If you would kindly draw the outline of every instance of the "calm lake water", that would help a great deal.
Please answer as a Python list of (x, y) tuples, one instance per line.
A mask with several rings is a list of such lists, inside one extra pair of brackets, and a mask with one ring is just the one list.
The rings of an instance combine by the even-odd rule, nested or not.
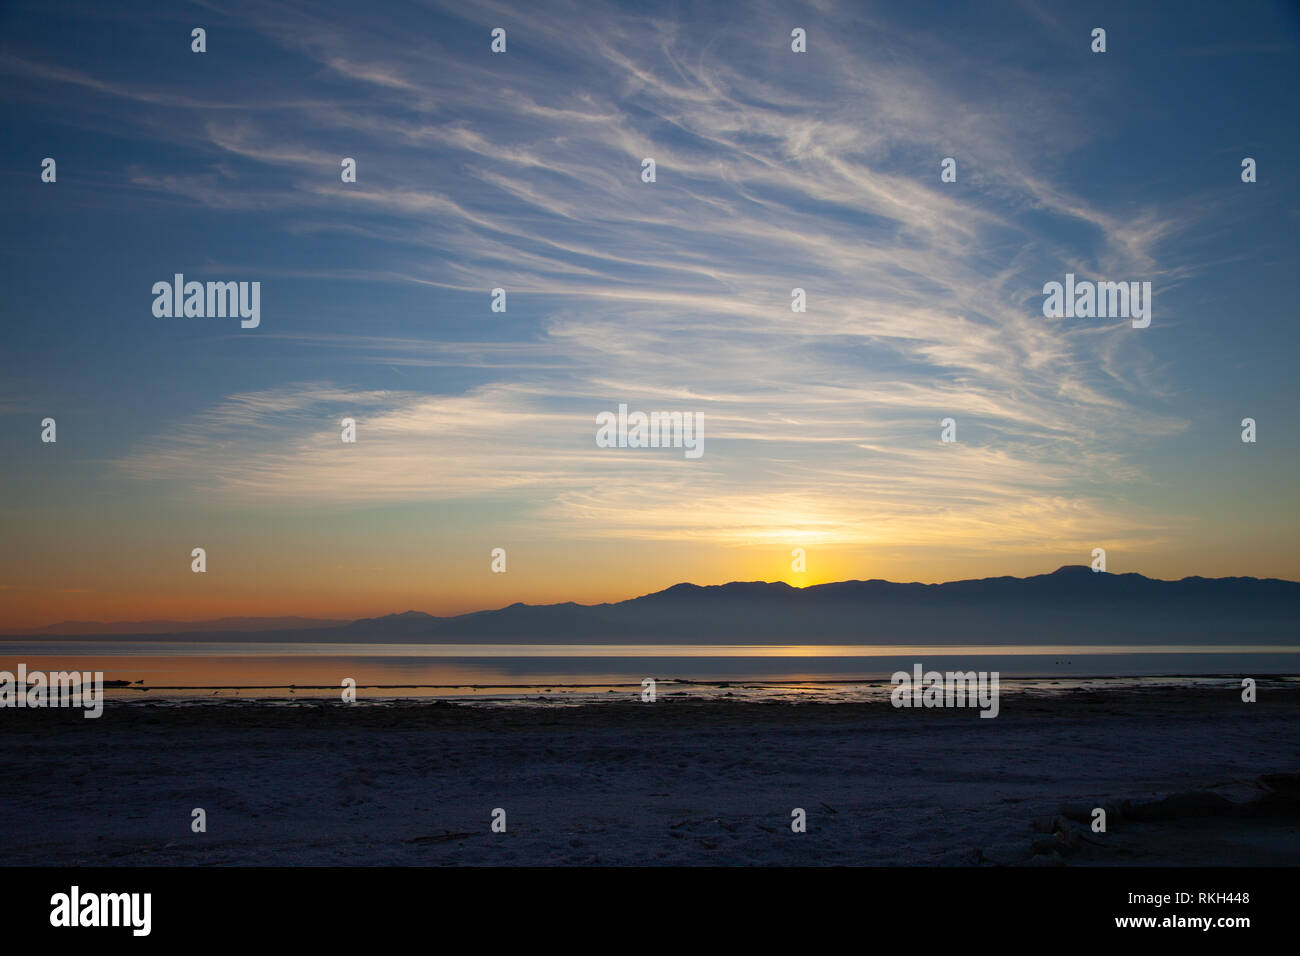
[(344, 677), (356, 680), (359, 701), (414, 697), (509, 702), (545, 700), (560, 704), (637, 697), (644, 677), (656, 679), (658, 695), (727, 696), (760, 699), (861, 700), (888, 694), (890, 675), (920, 662), (926, 670), (999, 671), (1004, 691), (1047, 693), (1100, 684), (1237, 681), (1243, 676), (1293, 678), (1300, 674), (1300, 646), (1061, 646), (675, 645), (365, 644), (140, 642), (0, 640), (0, 670), (15, 672), (20, 661), (30, 670), (103, 670), (105, 680), (131, 681), (131, 688), (106, 690), (110, 698), (152, 699), (337, 697)]

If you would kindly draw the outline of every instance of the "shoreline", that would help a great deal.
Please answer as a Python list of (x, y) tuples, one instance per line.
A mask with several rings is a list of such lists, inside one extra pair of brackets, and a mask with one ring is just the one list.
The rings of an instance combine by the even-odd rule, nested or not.
[[(595, 694), (591, 699), (569, 699), (560, 694), (494, 698), (428, 697), (359, 697), (354, 705), (341, 702), (337, 688), (329, 688), (329, 696), (107, 698), (102, 718), (85, 722), (81, 708), (0, 708), (0, 742), (9, 734), (58, 732), (87, 723), (131, 729), (161, 724), (212, 729), (246, 726), (322, 729), (373, 726), (425, 729), (472, 727), (486, 731), (534, 721), (543, 712), (549, 724), (597, 729), (643, 724), (647, 727), (748, 724), (791, 726), (860, 721), (876, 726), (901, 721), (959, 722), (979, 716), (977, 707), (894, 707), (885, 683), (874, 697), (848, 700), (778, 698), (660, 693), (656, 702), (642, 702), (634, 692), (614, 699)], [(1300, 681), (1289, 677), (1276, 681), (1259, 678), (1256, 703), (1242, 703), (1239, 685), (1178, 684), (1174, 686), (1148, 683), (1123, 686), (1020, 689), (1001, 693), (1000, 714), (991, 726), (1007, 718), (1056, 720), (1164, 717), (1206, 718), (1263, 714), (1294, 716), (1300, 758)]]
[[(639, 699), (642, 688), (640, 681), (598, 682), (535, 681), (502, 683), (433, 683), (355, 684), (354, 691), (449, 691), (462, 693), (358, 696), (357, 705), (394, 707), (444, 700), (461, 704), (490, 703), (498, 706), (525, 705), (548, 693), (547, 701), (568, 706), (604, 705)], [(879, 678), (704, 679), (655, 677), (657, 696), (667, 699), (720, 700), (728, 697), (755, 702), (799, 703), (799, 696), (762, 696), (765, 691), (804, 691), (809, 703), (844, 704), (871, 702), (889, 695), (894, 686), (890, 680)], [(1056, 675), (1001, 677), (1000, 695), (1066, 696), (1075, 693), (1128, 693), (1175, 689), (1239, 690), (1242, 674), (1157, 674), (1137, 676), (1089, 675), (1067, 677)], [(226, 703), (291, 702), (296, 700), (328, 702), (341, 696), (340, 684), (147, 684), (140, 680), (104, 680), (107, 701), (117, 704), (137, 704), (147, 692), (154, 703), (195, 705), (218, 702), (198, 693), (284, 691), (289, 693), (236, 695), (220, 699)], [(1252, 673), (1257, 688), (1300, 687), (1300, 675), (1289, 673)], [(841, 700), (813, 697), (813, 692), (824, 687), (833, 693), (857, 690), (870, 696), (842, 696)], [(482, 691), (517, 692), (514, 696), (482, 697), (465, 695)], [(709, 697), (708, 691), (729, 691)]]

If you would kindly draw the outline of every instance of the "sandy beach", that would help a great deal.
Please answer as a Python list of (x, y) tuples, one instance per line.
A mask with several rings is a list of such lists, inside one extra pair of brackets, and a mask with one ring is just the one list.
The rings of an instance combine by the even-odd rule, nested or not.
[[(1295, 775), (1300, 769), (1300, 687), (1275, 686), (1247, 705), (1231, 690), (1201, 688), (1079, 691), (1054, 697), (1004, 695), (1000, 717), (984, 721), (973, 710), (897, 710), (884, 703), (802, 704), (672, 699), (565, 707), (476, 707), (450, 703), (360, 704), (314, 701), (284, 705), (239, 701), (174, 707), (146, 701), (114, 705), (97, 721), (73, 712), (12, 710), (0, 715), (0, 835), (5, 865), (449, 865), (1294, 865), (1300, 862), (1300, 826)], [(1084, 822), (1095, 805), (1110, 808), (1108, 832), (1094, 834)], [(191, 833), (191, 811), (206, 810), (207, 833)], [(790, 831), (794, 807), (807, 813), (807, 833)], [(506, 833), (490, 831), (493, 809), (506, 810)]]

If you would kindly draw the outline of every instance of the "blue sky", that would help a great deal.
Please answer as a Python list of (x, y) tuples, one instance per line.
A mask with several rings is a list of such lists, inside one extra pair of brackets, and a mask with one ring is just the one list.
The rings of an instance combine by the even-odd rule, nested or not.
[[(817, 579), (875, 576), (927, 580), (1051, 569), (1106, 546), (1119, 571), (1298, 576), (1295, 431), (1296, 107), (1300, 18), (1294, 5), (973, 3), (615, 4), (123, 4), (14, 2), (0, 9), (6, 348), (0, 350), (4, 520), (13, 538), (0, 567), (0, 606), (29, 617), (146, 611), (154, 592), (185, 608), (190, 581), (158, 582), (190, 540), (218, 540), (242, 567), (202, 609), (301, 608), (324, 588), (344, 613), (406, 600), (426, 609), (463, 609), (494, 598), (624, 597), (683, 579), (788, 578), (790, 547), (820, 548)], [(595, 414), (618, 406), (705, 414), (705, 456), (595, 448)], [(1067, 274), (1153, 283), (1153, 323), (1042, 317), (1042, 286)], [(262, 323), (153, 317), (151, 285), (179, 271), (189, 279), (261, 281)], [(479, 553), (507, 539), (521, 549), (508, 584), (483, 580)], [(337, 441), (341, 416), (358, 419), (358, 445)], [(294, 547), (314, 553), (307, 569), (283, 570)], [(44, 416), (58, 420), (58, 445), (38, 442)], [(938, 442), (942, 417), (957, 419), (958, 443)], [(1259, 443), (1239, 441), (1244, 416), (1259, 421)], [(58, 183), (40, 182), (42, 157), (57, 158)], [(489, 31), (506, 28), (508, 53), (491, 54)], [(508, 312), (489, 312), (491, 288), (507, 289)], [(1240, 182), (1243, 156), (1257, 159), (1259, 182)], [(944, 156), (958, 160), (958, 182), (939, 182)], [(357, 159), (358, 182), (340, 182), (341, 158)], [(790, 52), (794, 26), (808, 30), (808, 53)], [(790, 312), (794, 286), (808, 290), (808, 313)], [(1107, 29), (1107, 53), (1089, 51), (1091, 29)], [(207, 53), (189, 51), (194, 26), (207, 29)], [(657, 182), (640, 182), (642, 158), (656, 158)]]

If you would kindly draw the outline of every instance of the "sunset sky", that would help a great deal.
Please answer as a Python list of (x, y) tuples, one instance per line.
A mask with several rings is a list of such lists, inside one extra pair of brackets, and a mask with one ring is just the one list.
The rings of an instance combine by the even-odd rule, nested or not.
[[(445, 614), (513, 603), (619, 600), (686, 581), (782, 580), (801, 585), (853, 578), (932, 581), (1049, 571), (1107, 549), (1109, 571), (1300, 578), (1297, 327), (1300, 17), (1293, 4), (765, 3), (57, 4), (19, 1), (0, 5), (0, 207), (5, 225), (0, 368), (0, 624), (281, 615), (357, 617), (414, 609)], [(1042, 286), (1065, 277), (1152, 283), (1153, 320), (1044, 318)], [(260, 327), (229, 318), (155, 318), (151, 287), (181, 272), (191, 281), (261, 281)], [(704, 451), (597, 448), (596, 416), (623, 403), (634, 410), (704, 413)], [(807, 29), (808, 53), (790, 52), (792, 28)], [(490, 53), (492, 27), (507, 30), (507, 53)], [(207, 29), (207, 53), (191, 53), (191, 28)], [(1257, 160), (1259, 182), (1241, 182), (1242, 157)], [(340, 441), (342, 417), (357, 419), (357, 443)], [(1092, 28), (1107, 29), (1107, 53), (1090, 52)], [(942, 158), (957, 159), (957, 183), (940, 182)], [(1242, 418), (1258, 421), (1258, 443), (1240, 441)], [(207, 573), (190, 572), (192, 548), (207, 549)], [(808, 312), (791, 312), (791, 288), (807, 290)], [(357, 183), (340, 181), (342, 158), (357, 159)], [(957, 443), (940, 442), (942, 418), (956, 419)], [(506, 288), (508, 311), (490, 311), (492, 288)], [(41, 182), (42, 158), (57, 160), (57, 182)], [(657, 182), (641, 182), (642, 158), (656, 159)], [(45, 417), (57, 420), (57, 443), (40, 441)], [(489, 569), (496, 547), (507, 549), (507, 573)], [(794, 547), (807, 550), (807, 572), (791, 572)]]

